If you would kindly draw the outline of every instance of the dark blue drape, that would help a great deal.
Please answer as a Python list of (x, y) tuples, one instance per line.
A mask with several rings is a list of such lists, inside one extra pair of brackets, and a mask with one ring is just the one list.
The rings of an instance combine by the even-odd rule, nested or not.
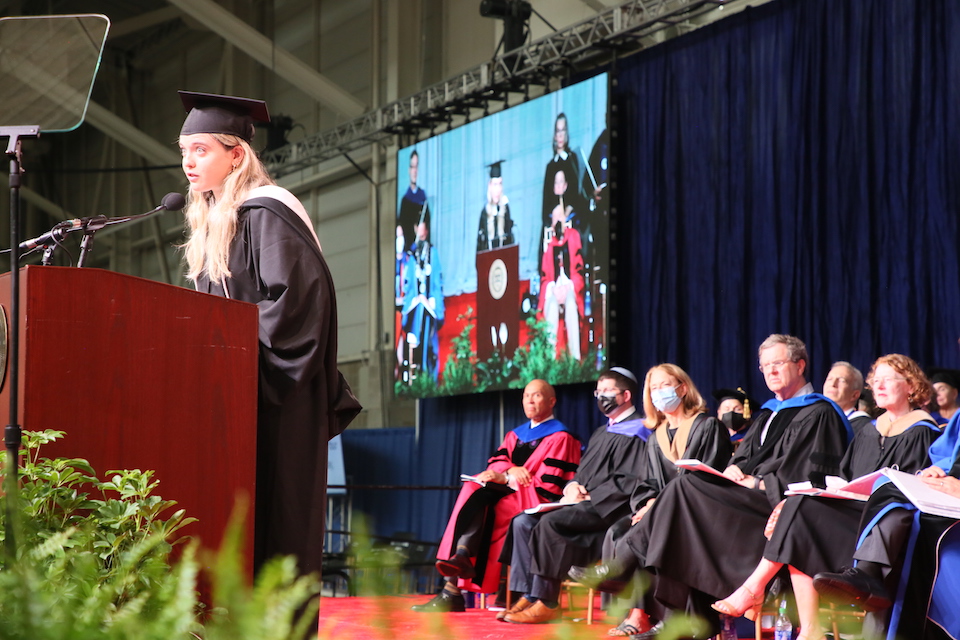
[(760, 399), (768, 395), (756, 367), (756, 347), (768, 333), (787, 332), (805, 339), (811, 355), (811, 379), (818, 388), (831, 362), (844, 358), (865, 370), (882, 353), (904, 352), (929, 367), (958, 365), (957, 174), (960, 68), (960, 14), (943, 0), (885, 1), (778, 0), (633, 57), (620, 65), (618, 99), (626, 113), (621, 119), (619, 193), (631, 278), (620, 280), (621, 302), (633, 326), (621, 334), (638, 369), (666, 359), (684, 366), (703, 389), (744, 384)]
[[(959, 367), (960, 270), (957, 259), (960, 180), (960, 13), (951, 0), (776, 0), (618, 62), (614, 150), (617, 155), (617, 347), (610, 360), (642, 374), (655, 363), (669, 361), (685, 367), (705, 394), (716, 387), (743, 386), (758, 400), (770, 397), (757, 370), (756, 346), (771, 332), (792, 333), (807, 342), (811, 358), (808, 377), (818, 389), (832, 361), (846, 359), (865, 371), (878, 355), (900, 351), (927, 366)], [(461, 471), (478, 471), (498, 441), (496, 430), (500, 404), (495, 394), (478, 397), (443, 398), (421, 401), (421, 436), (414, 463), (420, 484), (452, 484)], [(587, 384), (559, 388), (558, 416), (584, 436), (601, 422)], [(439, 537), (454, 495), (434, 492), (418, 515), (417, 531), (428, 539)], [(507, 427), (521, 423), (519, 392), (504, 392)]]

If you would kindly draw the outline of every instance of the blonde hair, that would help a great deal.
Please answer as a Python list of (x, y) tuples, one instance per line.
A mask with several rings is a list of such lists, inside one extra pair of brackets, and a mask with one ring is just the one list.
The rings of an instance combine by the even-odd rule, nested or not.
[(645, 377), (643, 393), (643, 403), (645, 415), (644, 423), (648, 428), (655, 429), (666, 421), (666, 416), (653, 405), (650, 381), (654, 372), (660, 370), (678, 380), (681, 385), (685, 385), (687, 390), (682, 399), (682, 405), (685, 417), (701, 413), (707, 410), (706, 402), (688, 374), (680, 367), (671, 363), (663, 363), (650, 368)]
[(187, 277), (195, 282), (204, 274), (214, 283), (220, 284), (231, 275), (228, 264), (230, 247), (236, 233), (238, 209), (252, 189), (263, 185), (275, 184), (249, 144), (237, 136), (226, 134), (209, 134), (228, 151), (238, 146), (243, 150), (242, 158), (233, 171), (224, 180), (221, 199), (217, 201), (211, 191), (199, 194), (190, 190), (185, 215), (188, 237), (187, 241), (181, 246), (188, 269)]

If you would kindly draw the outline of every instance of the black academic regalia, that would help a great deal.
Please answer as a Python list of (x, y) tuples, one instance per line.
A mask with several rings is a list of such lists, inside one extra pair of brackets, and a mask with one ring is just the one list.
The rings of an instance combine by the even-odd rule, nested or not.
[[(657, 436), (659, 430), (669, 428), (664, 423), (647, 439), (648, 477), (639, 481), (631, 496), (630, 505), (630, 513), (608, 529), (603, 540), (602, 555), (605, 562), (618, 558), (617, 541), (631, 529), (632, 516), (651, 499), (657, 497), (669, 481), (690, 471), (680, 468), (664, 454)], [(733, 446), (726, 428), (718, 419), (700, 413), (691, 427), (684, 451), (680, 453), (680, 458), (697, 459), (714, 468), (723, 469), (728, 465), (733, 451)]]
[[(726, 427), (717, 419), (701, 413), (696, 419), (690, 431), (685, 449), (680, 457), (688, 459), (697, 459), (714, 468), (723, 469), (729, 464), (733, 449)], [(634, 514), (652, 498), (656, 498), (669, 481), (686, 471), (677, 467), (662, 451), (655, 431), (648, 440), (647, 448), (648, 466), (648, 477), (639, 482), (631, 497), (631, 510)], [(668, 425), (664, 424), (657, 429), (666, 429)]]
[(503, 238), (497, 234), (496, 221), (493, 238), (489, 236), (487, 225), (487, 207), (483, 208), (480, 215), (478, 230), (477, 251), (483, 251), (495, 249), (514, 244), (516, 243), (513, 232), (513, 222), (510, 216), (510, 210), (509, 203), (506, 202), (499, 206), (498, 216), (503, 216), (504, 220), (503, 227)]
[[(326, 500), (327, 442), (347, 426), (334, 412), (341, 380), (337, 367), (337, 312), (333, 280), (321, 252), (305, 223), (291, 210), (275, 199), (261, 197), (246, 201), (239, 209), (236, 235), (231, 244), (228, 264), (232, 275), (226, 281), (228, 297), (259, 305), (259, 380), (254, 559), (255, 568), (276, 554), (294, 554), (302, 572), (321, 571)], [(197, 290), (223, 296), (225, 290), (202, 275), (197, 282)]]
[[(859, 524), (866, 502), (808, 496), (791, 496), (786, 499), (773, 533), (762, 555), (772, 561), (790, 565), (810, 576), (823, 572), (837, 571), (844, 566), (853, 566), (852, 556), (857, 541)], [(882, 439), (874, 423), (862, 428), (854, 439), (842, 463), (842, 477), (851, 480), (882, 468), (896, 465), (902, 472), (913, 473), (929, 466), (928, 448), (939, 435), (932, 421), (919, 421), (899, 434)]]
[(764, 445), (760, 444), (761, 431), (771, 414), (769, 409), (761, 410), (732, 461), (745, 473), (763, 478), (766, 490), (746, 488), (727, 480), (698, 473), (684, 474), (668, 484), (643, 520), (621, 540), (643, 565), (657, 573), (656, 598), (667, 607), (684, 610), (690, 606), (691, 588), (716, 599), (724, 597), (745, 581), (759, 561), (766, 541), (763, 532), (769, 515), (789, 483), (808, 480), (812, 476), (837, 475), (847, 439), (847, 425), (830, 403), (819, 400), (809, 405), (782, 409), (772, 418)]
[(530, 545), (532, 552), (531, 573), (551, 579), (562, 580), (571, 566), (591, 564), (600, 558), (603, 538), (608, 527), (630, 512), (629, 499), (638, 477), (647, 477), (646, 444), (644, 437), (611, 433), (604, 425), (592, 435), (574, 480), (586, 488), (590, 495), (590, 500), (547, 513), (542, 517), (532, 532)]
[(401, 227), (404, 238), (404, 250), (410, 250), (416, 241), (416, 228), (423, 219), (429, 219), (429, 205), (425, 191), (419, 188), (415, 194), (409, 188), (401, 199), (397, 216), (397, 225)]
[(874, 419), (864, 413), (859, 415), (854, 415), (847, 417), (855, 438), (863, 428), (873, 424), (874, 423)]
[[(608, 130), (606, 128), (598, 137), (589, 156), (588, 165), (589, 171), (584, 170), (582, 180), (582, 191), (586, 200), (584, 212), (585, 221), (582, 227), (584, 261), (593, 277), (590, 279), (600, 282), (607, 282), (607, 256), (603, 254), (599, 255), (597, 243), (604, 244), (609, 238), (610, 176), (610, 143)], [(606, 183), (607, 187), (602, 188), (599, 200), (594, 198), (594, 179), (598, 187)]]
[(542, 226), (547, 227), (551, 226), (551, 215), (553, 210), (559, 203), (559, 196), (554, 194), (554, 184), (557, 171), (563, 171), (567, 184), (567, 188), (563, 198), (565, 205), (573, 206), (574, 217), (571, 221), (576, 231), (582, 231), (580, 216), (582, 216), (585, 209), (586, 198), (581, 192), (581, 171), (579, 157), (570, 151), (565, 159), (556, 154), (546, 165), (543, 189)]

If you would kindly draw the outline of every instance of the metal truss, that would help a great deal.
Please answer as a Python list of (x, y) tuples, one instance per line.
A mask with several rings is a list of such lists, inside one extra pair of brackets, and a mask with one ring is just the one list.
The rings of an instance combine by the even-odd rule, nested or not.
[(529, 93), (531, 86), (548, 86), (550, 79), (565, 76), (573, 69), (583, 69), (598, 65), (616, 55), (624, 55), (648, 46), (653, 36), (672, 28), (681, 33), (696, 28), (695, 19), (734, 0), (630, 0), (516, 50), (510, 52), (443, 82), (431, 86), (414, 95), (395, 101), (327, 131), (264, 154), (263, 159), (274, 176), (280, 177), (374, 143), (389, 141), (397, 134), (416, 132), (443, 124), (452, 126), (455, 115), (469, 116), (471, 108), (487, 109), (488, 102), (509, 100), (509, 93)]

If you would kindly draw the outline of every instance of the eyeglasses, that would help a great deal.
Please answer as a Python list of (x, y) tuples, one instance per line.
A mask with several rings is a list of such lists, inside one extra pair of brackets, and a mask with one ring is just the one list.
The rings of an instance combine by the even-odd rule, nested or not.
[(779, 361), (769, 362), (771, 363), (760, 364), (758, 368), (761, 372), (765, 373), (770, 370), (775, 369), (779, 370), (786, 365), (796, 361), (790, 360), (785, 361), (780, 359)]
[(870, 386), (873, 387), (884, 386), (888, 386), (897, 381), (906, 381), (906, 378), (902, 377), (895, 377), (892, 376), (880, 378), (876, 377), (870, 380)]
[(593, 394), (595, 398), (606, 397), (615, 397), (623, 392), (617, 388), (612, 390), (594, 390)]

